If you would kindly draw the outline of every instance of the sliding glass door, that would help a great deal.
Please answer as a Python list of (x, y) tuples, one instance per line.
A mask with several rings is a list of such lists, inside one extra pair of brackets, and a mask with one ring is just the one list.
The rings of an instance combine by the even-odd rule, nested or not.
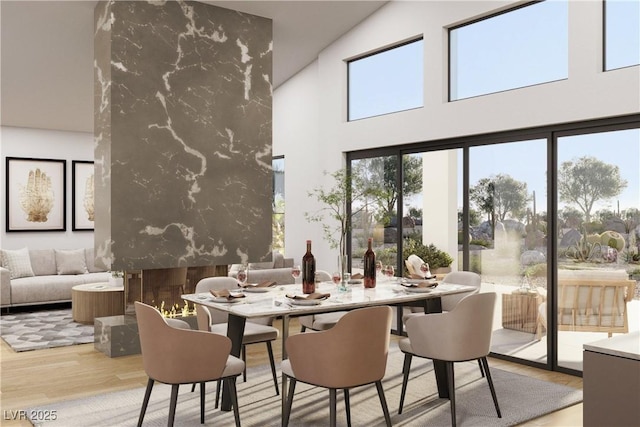
[(352, 224), (351, 237), (351, 257), (352, 273), (363, 273), (363, 257), (366, 250), (368, 237), (373, 239), (373, 247), (377, 260), (396, 269), (397, 264), (398, 222), (398, 207), (399, 190), (397, 185), (399, 173), (397, 156), (390, 155), (358, 159), (351, 162), (352, 188), (351, 220)]
[(561, 136), (557, 139), (557, 182), (556, 196), (558, 201), (557, 218), (557, 300), (556, 304), (558, 337), (558, 366), (581, 371), (583, 345), (609, 336), (640, 330), (640, 305), (638, 283), (640, 272), (640, 129), (633, 129)]
[(377, 259), (396, 268), (395, 276), (406, 276), (405, 260), (414, 253), (430, 264), (432, 270), (445, 265), (445, 271), (467, 270), (481, 274), (482, 292), (497, 292), (491, 351), (494, 355), (535, 365), (571, 372), (581, 372), (583, 344), (640, 329), (640, 127), (637, 118), (629, 120), (616, 119), (517, 132), (439, 142), (437, 147), (429, 143), (349, 154), (349, 163), (353, 176), (352, 222), (351, 251), (353, 272), (361, 271), (367, 237), (373, 237)]
[(538, 329), (538, 312), (547, 295), (547, 208), (546, 198), (547, 154), (547, 138), (470, 147), (469, 152), (469, 270), (482, 275), (482, 291), (492, 291), (497, 293), (492, 349), (493, 353), (544, 363), (547, 359), (547, 346)]

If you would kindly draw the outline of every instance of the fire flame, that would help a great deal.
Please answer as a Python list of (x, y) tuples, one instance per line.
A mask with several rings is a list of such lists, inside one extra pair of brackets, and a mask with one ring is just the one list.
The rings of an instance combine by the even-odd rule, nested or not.
[(162, 301), (160, 307), (154, 307), (159, 310), (163, 317), (168, 318), (174, 318), (180, 316), (185, 317), (197, 314), (195, 306), (191, 309), (186, 301), (183, 307), (180, 307), (177, 303), (173, 305), (170, 309), (165, 309), (165, 303), (166, 302)]

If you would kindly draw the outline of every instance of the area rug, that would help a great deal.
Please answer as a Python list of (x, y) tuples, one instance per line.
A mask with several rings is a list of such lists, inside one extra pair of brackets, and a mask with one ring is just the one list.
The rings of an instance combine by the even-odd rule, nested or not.
[(94, 342), (94, 325), (83, 325), (72, 321), (72, 309), (58, 309), (56, 310), (37, 311), (13, 314), (5, 314), (0, 317), (0, 333), (3, 340), (17, 352), (89, 343)]
[[(481, 376), (476, 362), (456, 363), (456, 399), (458, 426), (512, 426), (582, 401), (582, 391), (565, 386), (534, 379), (495, 368), (491, 370), (503, 418), (497, 418), (486, 379)], [(424, 360), (414, 360), (402, 415), (397, 414), (402, 378), (401, 374), (402, 354), (394, 347), (391, 352), (383, 385), (393, 426), (451, 426), (449, 400), (438, 398), (432, 363)], [(111, 427), (136, 424), (144, 394), (144, 387), (27, 409), (27, 414), (56, 414), (57, 419), (48, 423), (33, 419), (34, 424), (45, 426), (66, 426), (85, 425)], [(243, 426), (279, 426), (281, 417), (281, 396), (275, 396), (270, 370), (267, 365), (248, 369), (248, 381), (238, 383), (241, 422)], [(328, 426), (329, 408), (329, 391), (298, 383), (293, 403), (290, 426)], [(352, 425), (357, 426), (385, 425), (375, 386), (371, 385), (351, 390)], [(164, 426), (167, 422), (169, 406), (170, 386), (157, 383), (153, 389), (143, 426)], [(191, 387), (187, 385), (180, 388), (175, 421), (176, 426), (199, 426), (199, 392), (190, 393)], [(208, 383), (205, 425), (234, 426), (233, 412), (224, 412), (214, 409), (215, 383)], [(342, 393), (338, 393), (338, 425), (347, 425)]]

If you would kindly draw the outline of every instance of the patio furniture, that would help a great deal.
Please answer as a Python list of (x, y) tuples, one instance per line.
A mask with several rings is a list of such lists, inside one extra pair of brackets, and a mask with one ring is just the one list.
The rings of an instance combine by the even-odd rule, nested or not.
[[(598, 278), (596, 274), (589, 278), (560, 278), (558, 282), (558, 306), (557, 325), (559, 331), (594, 332), (606, 332), (610, 338), (613, 333), (628, 333), (628, 303), (633, 299), (636, 282), (628, 279), (614, 279)], [(547, 316), (546, 302), (542, 302), (538, 310), (538, 326), (537, 337), (540, 338), (542, 334), (542, 329), (547, 330)]]

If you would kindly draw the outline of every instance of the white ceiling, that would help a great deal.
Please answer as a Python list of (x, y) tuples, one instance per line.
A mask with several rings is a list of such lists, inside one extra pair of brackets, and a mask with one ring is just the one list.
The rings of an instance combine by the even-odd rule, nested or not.
[[(93, 12), (96, 1), (14, 1), (0, 0), (1, 48), (0, 75), (1, 109), (1, 125), (48, 129), (93, 132)], [(315, 59), (320, 51), (387, 2), (385, 1), (203, 1), (208, 3), (272, 19), (274, 43), (273, 56), (273, 78), (275, 88)]]

